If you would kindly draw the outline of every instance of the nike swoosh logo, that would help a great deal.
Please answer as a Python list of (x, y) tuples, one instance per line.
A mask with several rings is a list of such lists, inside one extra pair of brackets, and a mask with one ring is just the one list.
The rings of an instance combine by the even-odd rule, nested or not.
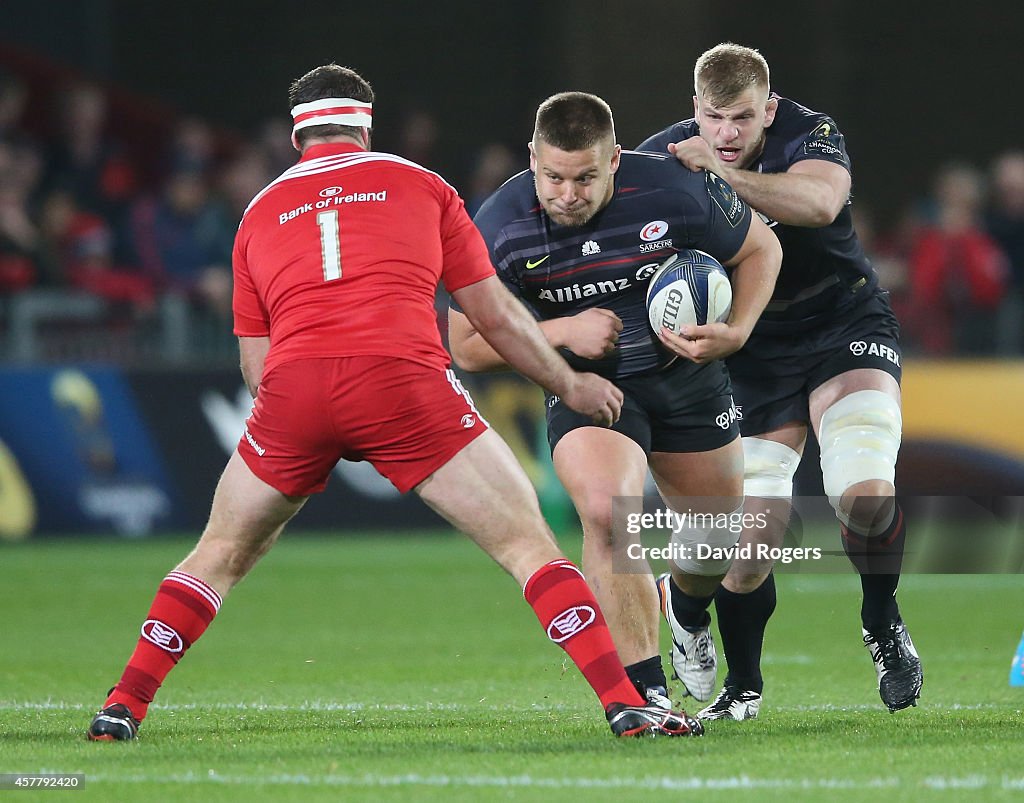
[(530, 260), (527, 261), (525, 266), (527, 270), (531, 270), (535, 268), (541, 264), (548, 259), (550, 255), (549, 254), (536, 261)]

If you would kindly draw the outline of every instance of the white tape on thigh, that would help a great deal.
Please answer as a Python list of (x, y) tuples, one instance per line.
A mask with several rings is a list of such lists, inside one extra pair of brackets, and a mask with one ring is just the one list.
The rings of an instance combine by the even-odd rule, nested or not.
[(885, 392), (874, 390), (861, 390), (845, 396), (827, 409), (822, 417), (818, 432), (824, 489), (834, 507), (849, 487), (863, 481), (879, 480), (894, 484), (896, 460), (901, 440), (902, 418), (898, 402)]
[(735, 549), (742, 533), (743, 505), (732, 512), (713, 514), (687, 513), (686, 525), (673, 532), (672, 540), (676, 557), (674, 562), (684, 573), (703, 576), (725, 575), (733, 561)]
[(742, 441), (744, 456), (744, 494), (748, 496), (768, 498), (792, 498), (793, 478), (800, 461), (800, 454), (786, 445), (762, 438), (744, 437)]

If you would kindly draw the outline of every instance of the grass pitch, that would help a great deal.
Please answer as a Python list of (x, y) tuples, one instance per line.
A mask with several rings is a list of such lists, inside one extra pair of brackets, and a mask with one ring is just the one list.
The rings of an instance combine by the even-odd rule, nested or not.
[[(990, 800), (1024, 798), (1024, 690), (1007, 686), (1008, 666), (1024, 622), (1020, 576), (906, 576), (899, 594), (906, 620), (925, 663), (925, 690), (919, 707), (890, 716), (878, 699), (870, 660), (859, 638), (859, 585), (852, 575), (779, 575), (779, 608), (770, 626), (765, 653), (766, 695), (760, 718), (746, 723), (709, 723), (704, 739), (614, 740), (589, 687), (561, 651), (547, 641), (515, 584), (458, 535), (330, 537), (289, 534), (230, 597), (211, 628), (167, 680), (135, 743), (87, 743), (83, 730), (126, 660), (158, 582), (191, 546), (191, 540), (45, 542), (0, 547), (0, 773), (84, 773), (87, 781), (75, 800), (418, 800), (443, 799), (630, 800), (699, 795), (699, 799)], [(569, 556), (578, 557), (579, 541), (566, 541)]]

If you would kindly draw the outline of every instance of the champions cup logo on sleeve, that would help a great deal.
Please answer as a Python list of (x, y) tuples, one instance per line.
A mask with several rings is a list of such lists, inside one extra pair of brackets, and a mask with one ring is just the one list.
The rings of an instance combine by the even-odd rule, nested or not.
[(825, 120), (814, 129), (805, 141), (803, 150), (805, 154), (820, 153), (824, 155), (842, 157), (841, 143), (843, 138), (832, 120)]
[(730, 226), (734, 227), (743, 219), (744, 205), (729, 183), (712, 172), (706, 170), (706, 187), (712, 199), (723, 213)]
[(594, 622), (596, 618), (596, 613), (590, 606), (580, 605), (571, 608), (556, 616), (547, 629), (547, 635), (554, 643), (562, 643), (578, 633)]
[(339, 125), (366, 128), (372, 128), (372, 104), (347, 98), (325, 98), (306, 103), (298, 104), (290, 110), (294, 121), (292, 136), (292, 143), (298, 149), (296, 134), (302, 128), (319, 125)]

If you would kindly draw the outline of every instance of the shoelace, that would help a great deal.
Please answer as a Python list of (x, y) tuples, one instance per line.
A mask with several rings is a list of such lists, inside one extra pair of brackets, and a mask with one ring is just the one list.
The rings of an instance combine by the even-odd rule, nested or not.
[(885, 636), (880, 639), (871, 634), (864, 637), (865, 644), (874, 645), (872, 652), (873, 660), (878, 661), (880, 656), (883, 667), (887, 670), (898, 669), (903, 657), (899, 641), (895, 634)]
[(710, 669), (712, 665), (712, 661), (709, 654), (710, 640), (706, 631), (697, 641), (696, 654), (697, 659), (702, 669)]
[(739, 700), (739, 692), (728, 687), (724, 687), (709, 707), (712, 711), (719, 712), (727, 711), (733, 704)]

